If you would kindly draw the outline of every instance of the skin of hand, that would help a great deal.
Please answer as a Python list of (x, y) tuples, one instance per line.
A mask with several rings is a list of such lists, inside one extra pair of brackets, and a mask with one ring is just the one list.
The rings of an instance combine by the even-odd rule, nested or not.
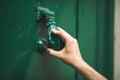
[(48, 48), (47, 50), (50, 55), (55, 56), (55, 57), (60, 59), (67, 64), (71, 65), (73, 67), (81, 73), (86, 80), (107, 80), (107, 79), (96, 71), (85, 62), (82, 58), (78, 44), (77, 40), (75, 39), (62, 29), (60, 28), (57, 29), (59, 30), (52, 30), (53, 33), (62, 37), (65, 41), (65, 46), (62, 50), (58, 51), (56, 51), (52, 49)]
[(77, 40), (72, 37), (66, 32), (62, 29), (60, 28), (57, 29), (59, 30), (55, 30), (53, 29), (52, 31), (53, 33), (62, 37), (63, 37), (63, 38), (65, 41), (65, 46), (62, 50), (58, 51), (56, 51), (52, 49), (48, 48), (47, 51), (48, 51), (50, 55), (54, 56), (60, 59), (67, 64), (72, 65), (73, 66), (76, 61), (78, 61), (82, 62), (83, 59), (82, 58), (80, 53), (79, 48), (77, 41)]

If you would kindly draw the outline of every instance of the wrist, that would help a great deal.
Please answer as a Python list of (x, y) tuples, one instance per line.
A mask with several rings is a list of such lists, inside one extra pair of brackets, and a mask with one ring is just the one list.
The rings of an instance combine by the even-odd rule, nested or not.
[(82, 68), (84, 68), (86, 64), (86, 63), (83, 59), (79, 58), (76, 58), (73, 64), (71, 65), (76, 69), (80, 68), (78, 69), (82, 70)]

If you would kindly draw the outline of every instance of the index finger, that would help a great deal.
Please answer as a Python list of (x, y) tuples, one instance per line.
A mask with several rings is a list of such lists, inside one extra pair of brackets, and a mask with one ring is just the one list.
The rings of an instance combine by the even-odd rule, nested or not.
[(61, 28), (59, 27), (58, 26), (58, 30), (54, 30), (54, 28), (52, 31), (53, 33), (61, 36), (65, 41), (65, 42), (69, 42), (69, 41), (73, 40), (73, 37)]

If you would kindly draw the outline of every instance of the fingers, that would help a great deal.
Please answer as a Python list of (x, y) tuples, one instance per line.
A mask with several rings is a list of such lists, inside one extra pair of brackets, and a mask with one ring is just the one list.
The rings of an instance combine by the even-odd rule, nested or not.
[(56, 51), (52, 49), (48, 48), (47, 50), (50, 55), (57, 57), (59, 57), (59, 56), (58, 53), (59, 55), (58, 51)]
[(58, 30), (56, 30), (52, 29), (52, 32), (57, 35), (59, 35), (66, 41), (64, 42), (68, 42), (74, 39), (67, 33), (67, 32), (62, 29), (58, 27)]

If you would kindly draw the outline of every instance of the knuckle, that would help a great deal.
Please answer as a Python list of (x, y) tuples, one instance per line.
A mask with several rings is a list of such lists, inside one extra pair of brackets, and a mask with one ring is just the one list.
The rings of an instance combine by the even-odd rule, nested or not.
[(77, 43), (77, 39), (73, 39), (75, 38), (71, 39), (69, 43), (72, 44), (73, 44)]
[(58, 30), (58, 34), (61, 34), (61, 31)]
[(57, 33), (61, 36), (63, 36), (65, 34), (61, 31), (60, 31)]
[(57, 33), (59, 35), (62, 33), (58, 30)]
[(70, 44), (74, 43), (74, 39), (70, 39), (69, 42)]
[(77, 39), (74, 39), (74, 42), (77, 43), (78, 42)]

